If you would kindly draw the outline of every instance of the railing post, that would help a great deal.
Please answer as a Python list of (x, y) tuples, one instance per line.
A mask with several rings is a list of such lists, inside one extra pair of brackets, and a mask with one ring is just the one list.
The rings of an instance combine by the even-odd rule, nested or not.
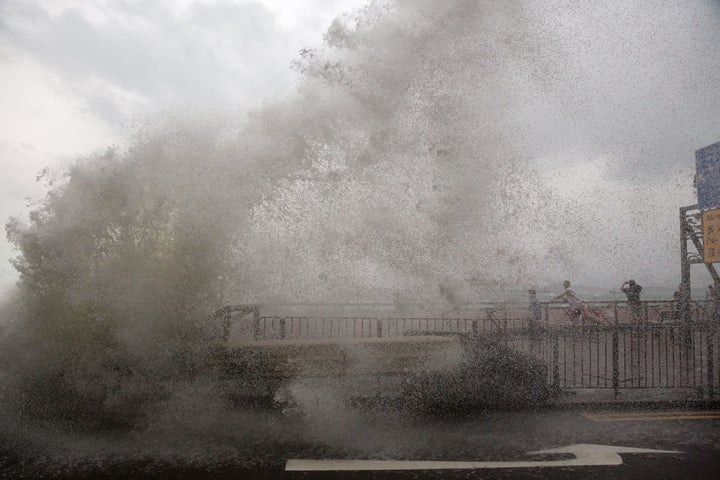
[(612, 327), (612, 382), (614, 394), (617, 397), (619, 393), (619, 330), (617, 323)]
[[(714, 395), (714, 334), (717, 328), (707, 328), (707, 377), (708, 389), (707, 389), (710, 399), (712, 399)], [(710, 327), (711, 323), (708, 323), (707, 327)], [(715, 326), (713, 322), (713, 327)]]
[(230, 332), (231, 326), (232, 313), (229, 309), (224, 312), (223, 316), (222, 329), (222, 339), (226, 341), (229, 339)]
[(383, 334), (382, 319), (377, 319), (377, 336), (382, 338)]
[(559, 336), (554, 334), (553, 350), (552, 383), (555, 389), (559, 390), (560, 386), (559, 373), (559, 347), (558, 343)]
[(504, 316), (503, 314), (504, 326), (504, 332), (507, 336), (508, 324), (508, 306), (507, 302), (504, 302), (503, 304)]
[(285, 317), (281, 317), (279, 323), (279, 335), (280, 339), (285, 339), (286, 337), (286, 321)]
[(254, 308), (253, 311), (253, 339), (257, 341), (260, 335), (260, 309), (258, 308)]
[(615, 301), (613, 302), (613, 306), (614, 324), (617, 325), (618, 323), (618, 314), (617, 301)]

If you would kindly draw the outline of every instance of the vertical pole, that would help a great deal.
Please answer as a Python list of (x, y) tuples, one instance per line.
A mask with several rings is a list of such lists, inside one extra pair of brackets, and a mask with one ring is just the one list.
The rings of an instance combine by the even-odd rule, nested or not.
[(616, 301), (614, 302), (613, 303), (613, 309), (614, 321), (614, 325), (617, 325), (618, 323), (618, 312), (617, 301)]
[(619, 328), (617, 324), (612, 327), (612, 381), (614, 393), (616, 397), (619, 395), (619, 347), (618, 332)]
[(553, 360), (552, 383), (556, 391), (558, 391), (560, 387), (559, 374), (559, 347), (558, 343), (559, 341), (559, 337), (555, 331), (553, 347)]
[(705, 329), (707, 330), (707, 372), (708, 394), (710, 399), (712, 399), (714, 395), (714, 339), (716, 331), (716, 324), (707, 324)]
[(259, 307), (255, 307), (253, 310), (253, 336), (254, 340), (258, 340), (258, 339), (260, 335), (260, 311)]
[(222, 330), (223, 334), (222, 339), (226, 341), (228, 340), (230, 332), (232, 316), (232, 311), (228, 308), (223, 315)]
[[(507, 303), (503, 303), (504, 315), (503, 314), (504, 324), (504, 328), (505, 332), (503, 333), (507, 334), (508, 326), (508, 310)], [(506, 338), (506, 342), (507, 344), (507, 340)]]
[(377, 336), (382, 338), (383, 334), (382, 319), (377, 319)]
[(685, 298), (685, 302), (689, 302), (691, 295), (690, 289), (691, 279), (690, 264), (688, 260), (688, 253), (687, 242), (688, 238), (687, 229), (686, 213), (690, 207), (680, 207), (680, 244), (681, 266), (681, 278), (682, 294)]

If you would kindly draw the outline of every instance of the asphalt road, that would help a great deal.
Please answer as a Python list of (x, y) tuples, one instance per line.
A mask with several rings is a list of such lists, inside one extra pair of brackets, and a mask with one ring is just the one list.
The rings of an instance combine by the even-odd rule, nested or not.
[[(497, 413), (468, 418), (426, 422), (408, 426), (401, 437), (404, 443), (395, 456), (390, 453), (390, 442), (386, 443), (375, 458), (384, 460), (370, 465), (367, 471), (284, 472), (277, 478), (330, 479), (408, 478), (417, 479), (432, 478), (533, 479), (542, 478), (565, 479), (595, 478), (602, 479), (715, 479), (720, 471), (720, 411), (588, 411), (581, 410), (551, 411), (536, 413)], [(609, 465), (604, 455), (615, 450), (606, 447), (617, 447), (680, 452), (676, 453), (642, 452), (612, 453), (608, 457), (619, 457), (621, 464)], [(560, 447), (576, 452), (552, 453), (528, 455), (528, 452), (552, 450)], [(376, 468), (424, 468), (420, 470), (372, 470)], [(416, 463), (439, 460), (448, 461), (447, 466), (440, 463)], [(402, 460), (406, 462), (388, 464), (388, 460)], [(349, 458), (361, 458), (349, 451)], [(583, 460), (599, 465), (583, 465)], [(578, 465), (565, 465), (579, 460)], [(398, 433), (393, 429), (393, 439)]]
[[(90, 464), (79, 463), (61, 468), (14, 463), (11, 452), (4, 456), (4, 467), (0, 472), (5, 478), (140, 479), (376, 479), (539, 479), (715, 479), (720, 471), (720, 410), (590, 410), (574, 408), (535, 412), (491, 413), (459, 418), (425, 418), (363, 413), (360, 419), (305, 423), (278, 415), (274, 421), (294, 423), (294, 428), (274, 430), (288, 437), (258, 438), (251, 444), (238, 444), (237, 449), (245, 454), (244, 459), (202, 461), (202, 454), (186, 461), (158, 462), (151, 459), (126, 461), (121, 458), (110, 458)], [(672, 451), (676, 453), (627, 451), (623, 449)]]

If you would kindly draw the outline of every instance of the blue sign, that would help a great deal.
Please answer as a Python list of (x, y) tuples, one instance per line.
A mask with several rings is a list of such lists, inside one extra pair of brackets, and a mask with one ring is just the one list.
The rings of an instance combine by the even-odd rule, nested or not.
[(705, 210), (720, 207), (720, 142), (711, 145), (695, 151), (696, 161), (696, 181), (698, 201), (698, 209)]

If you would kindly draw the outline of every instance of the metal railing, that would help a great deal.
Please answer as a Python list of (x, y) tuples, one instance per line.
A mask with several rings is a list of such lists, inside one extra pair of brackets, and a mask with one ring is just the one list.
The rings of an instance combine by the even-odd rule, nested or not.
[(720, 373), (717, 366), (720, 361), (720, 330), (716, 322), (691, 322), (687, 323), (644, 324), (634, 325), (621, 324), (604, 326), (568, 327), (558, 327), (516, 333), (499, 338), (514, 349), (527, 353), (543, 361), (548, 367), (548, 379), (551, 384), (564, 389), (613, 389), (616, 394), (622, 389), (688, 388), (712, 397), (720, 386)]
[[(215, 313), (215, 318), (220, 320), (223, 325), (223, 335), (226, 339), (232, 335), (247, 340), (275, 340), (385, 337), (421, 334), (446, 333), (470, 333), (485, 334), (508, 333), (533, 327), (533, 323), (529, 318), (527, 306), (508, 303), (495, 303), (460, 310), (450, 315), (436, 316), (395, 316), (391, 315), (333, 316), (312, 315), (274, 316), (265, 316), (261, 314), (262, 307), (241, 305), (224, 307)], [(692, 302), (684, 312), (677, 309), (673, 302), (661, 301), (642, 301), (638, 309), (633, 309), (625, 302), (587, 302), (588, 308), (598, 314), (590, 317), (584, 315), (578, 318), (572, 318), (563, 304), (547, 302), (541, 304), (542, 317), (539, 324), (546, 327), (573, 326), (590, 326), (599, 323), (605, 325), (640, 325), (707, 321), (715, 318), (710, 311), (713, 307), (702, 302)]]
[(720, 387), (720, 331), (713, 306), (699, 302), (691, 303), (686, 310), (678, 310), (673, 302), (643, 302), (640, 316), (632, 312), (626, 302), (602, 302), (589, 305), (602, 313), (606, 320), (599, 324), (588, 319), (572, 320), (561, 304), (542, 304), (542, 321), (538, 324), (529, 321), (526, 307), (506, 304), (475, 310), (469, 317), (353, 317), (261, 316), (259, 307), (225, 308), (220, 316), (230, 332), (233, 323), (244, 327), (234, 333), (244, 342), (313, 339), (398, 337), (411, 335), (454, 334), (475, 334), (484, 335), (543, 361), (548, 367), (548, 381), (561, 389), (612, 389), (616, 394), (625, 389), (693, 389), (701, 395), (714, 396)]

